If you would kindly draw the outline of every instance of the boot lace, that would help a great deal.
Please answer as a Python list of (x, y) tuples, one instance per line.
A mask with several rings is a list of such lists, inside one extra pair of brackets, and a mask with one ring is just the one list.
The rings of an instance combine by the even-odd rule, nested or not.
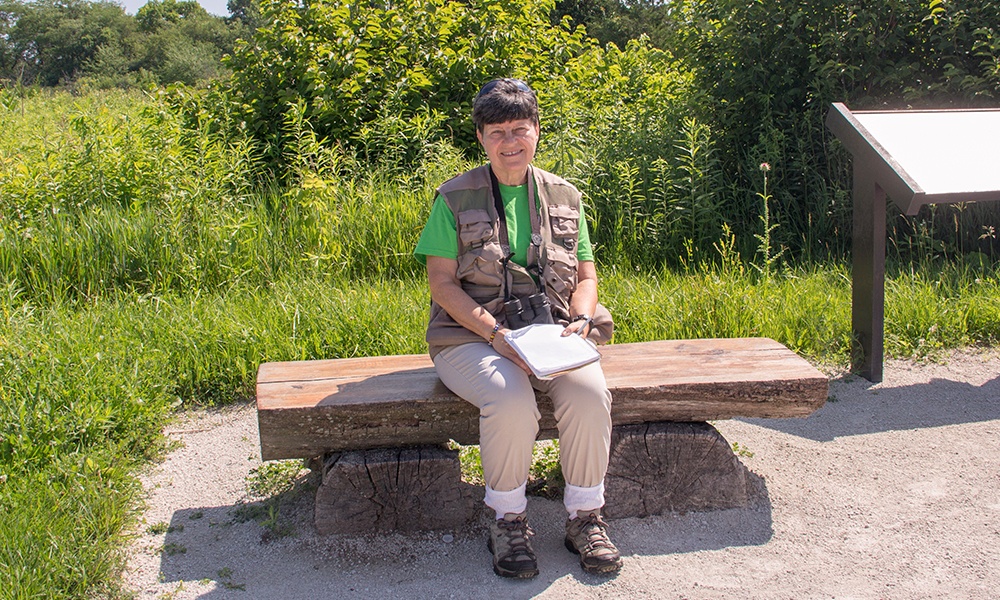
[(603, 549), (615, 549), (615, 547), (611, 542), (607, 533), (607, 523), (602, 519), (600, 515), (592, 514), (579, 517), (583, 520), (581, 530), (585, 534), (587, 541), (587, 547), (592, 551)]
[(518, 519), (511, 521), (498, 521), (497, 526), (506, 533), (505, 540), (509, 550), (507, 557), (526, 556), (533, 557), (533, 553), (529, 545), (529, 540), (534, 534), (534, 532), (524, 519)]

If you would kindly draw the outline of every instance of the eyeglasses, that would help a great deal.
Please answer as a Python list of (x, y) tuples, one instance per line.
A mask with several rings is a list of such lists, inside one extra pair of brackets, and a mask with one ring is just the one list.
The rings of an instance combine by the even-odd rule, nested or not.
[(520, 92), (532, 92), (531, 88), (522, 80), (510, 78), (498, 78), (489, 82), (484, 85), (476, 96), (476, 100), (488, 94), (501, 82), (509, 82), (515, 84)]

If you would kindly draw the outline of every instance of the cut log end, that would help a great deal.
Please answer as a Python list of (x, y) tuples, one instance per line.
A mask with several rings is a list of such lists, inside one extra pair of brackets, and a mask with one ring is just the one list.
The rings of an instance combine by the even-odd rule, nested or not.
[(613, 432), (609, 467), (605, 482), (606, 507), (604, 512), (610, 518), (638, 517), (696, 510), (713, 510), (746, 506), (749, 502), (746, 470), (722, 435), (712, 426), (706, 423), (660, 422), (636, 425), (616, 426)]
[(330, 454), (324, 458), (323, 481), (316, 494), (315, 523), (320, 534), (348, 533), (355, 534), (377, 531), (416, 531), (457, 528), (466, 524), (475, 514), (472, 487), (461, 482), (458, 452), (437, 446), (354, 451)]

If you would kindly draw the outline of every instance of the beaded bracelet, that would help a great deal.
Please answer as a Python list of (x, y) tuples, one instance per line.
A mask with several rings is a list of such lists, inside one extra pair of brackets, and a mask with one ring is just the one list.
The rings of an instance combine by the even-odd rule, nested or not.
[(489, 337), (488, 341), (488, 345), (492, 347), (496, 335), (500, 328), (500, 324), (496, 323)]

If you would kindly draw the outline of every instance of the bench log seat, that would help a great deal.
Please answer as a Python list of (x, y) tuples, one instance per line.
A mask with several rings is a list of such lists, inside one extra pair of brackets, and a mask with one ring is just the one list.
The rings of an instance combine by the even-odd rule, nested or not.
[[(267, 363), (258, 367), (257, 408), (262, 460), (323, 457), (323, 483), (317, 492), (316, 523), (321, 533), (406, 529), (418, 521), (437, 529), (458, 526), (475, 513), (474, 491), (461, 482), (456, 452), (443, 448), (451, 439), (461, 444), (478, 444), (478, 409), (454, 395), (441, 383), (427, 354)], [(742, 506), (747, 500), (745, 469), (720, 434), (707, 421), (744, 417), (779, 418), (806, 417), (826, 403), (829, 378), (784, 346), (765, 337), (658, 341), (601, 346), (602, 363), (612, 397), (613, 434), (611, 460), (605, 484), (608, 517), (641, 516), (666, 512)], [(550, 400), (539, 393), (540, 440), (558, 437)], [(415, 513), (429, 516), (423, 520), (413, 518)]]

